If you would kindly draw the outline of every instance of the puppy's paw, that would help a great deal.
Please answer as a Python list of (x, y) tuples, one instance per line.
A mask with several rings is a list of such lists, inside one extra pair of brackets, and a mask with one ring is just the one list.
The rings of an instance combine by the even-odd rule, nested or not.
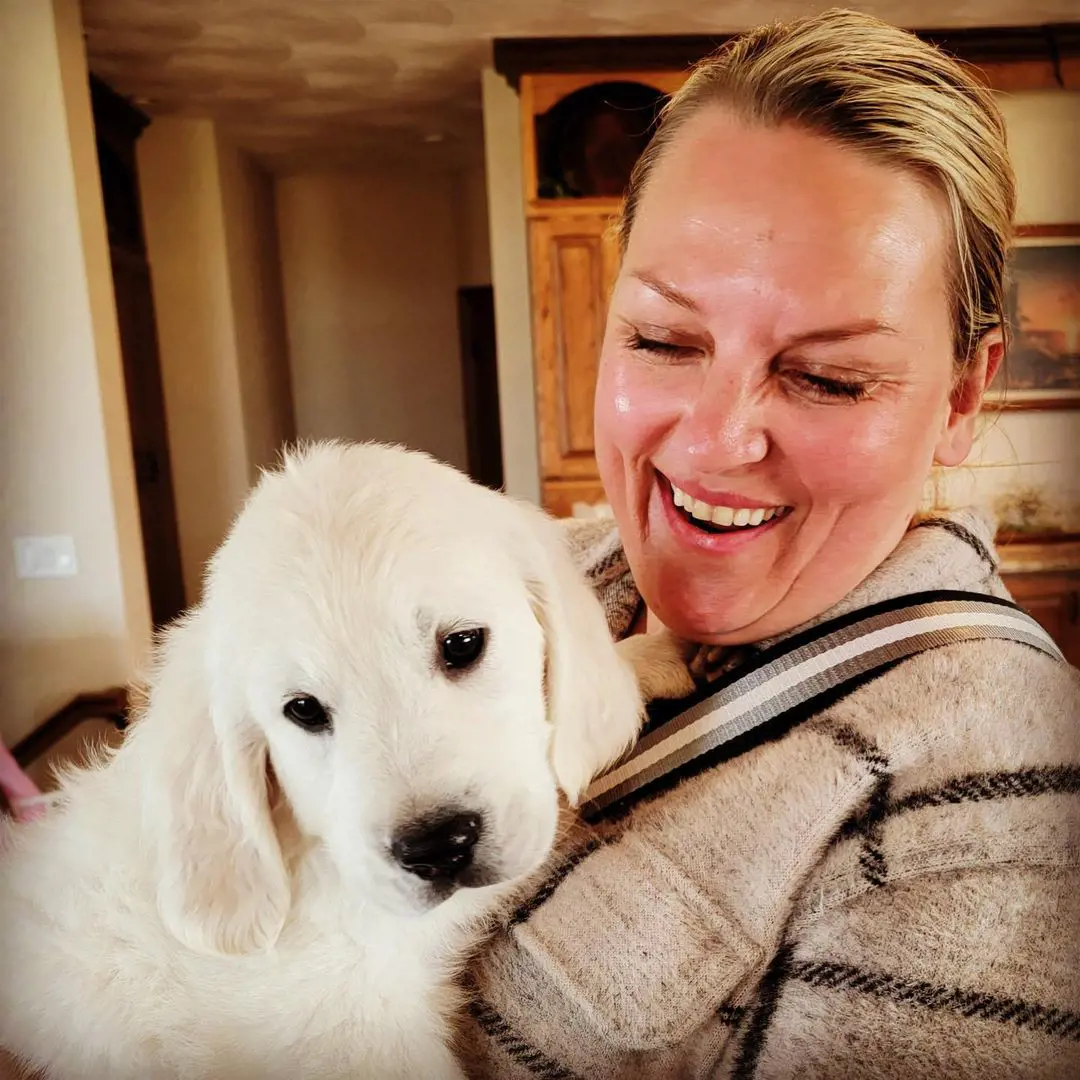
[(736, 670), (753, 657), (755, 650), (747, 646), (701, 645), (696, 647), (696, 651), (689, 662), (689, 668), (697, 686), (707, 685)]
[(689, 662), (689, 670), (696, 683), (710, 682), (724, 672), (726, 659), (731, 650), (726, 646), (706, 645), (697, 646)]
[(686, 696), (695, 689), (695, 680), (690, 668), (690, 661), (698, 647), (678, 637), (666, 629), (655, 633), (639, 634), (622, 640), (617, 645), (620, 653), (634, 669), (642, 697), (645, 702), (660, 698), (677, 699)]

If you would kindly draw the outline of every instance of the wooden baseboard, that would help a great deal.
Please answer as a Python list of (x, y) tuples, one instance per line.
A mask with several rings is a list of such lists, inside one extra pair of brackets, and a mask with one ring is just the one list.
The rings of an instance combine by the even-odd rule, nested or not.
[(127, 688), (115, 687), (108, 690), (78, 695), (10, 749), (20, 767), (25, 769), (78, 726), (87, 720), (102, 719), (112, 722), (119, 728), (125, 727), (128, 720), (129, 705)]

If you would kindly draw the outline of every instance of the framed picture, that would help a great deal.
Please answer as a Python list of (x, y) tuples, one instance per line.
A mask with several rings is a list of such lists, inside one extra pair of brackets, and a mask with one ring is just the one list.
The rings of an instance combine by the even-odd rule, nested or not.
[(993, 409), (1080, 408), (1080, 224), (1021, 227), (1009, 264), (1006, 303), (1013, 336), (1001, 371), (987, 393), (986, 406)]

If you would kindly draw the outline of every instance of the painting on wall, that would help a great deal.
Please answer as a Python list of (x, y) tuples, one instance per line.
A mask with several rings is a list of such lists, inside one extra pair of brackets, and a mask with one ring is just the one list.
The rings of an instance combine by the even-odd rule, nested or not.
[(992, 384), (986, 402), (989, 408), (1025, 409), (1038, 408), (1080, 408), (1080, 225), (1022, 226), (1010, 260), (1007, 291), (1007, 312), (1013, 336), (1001, 371)]

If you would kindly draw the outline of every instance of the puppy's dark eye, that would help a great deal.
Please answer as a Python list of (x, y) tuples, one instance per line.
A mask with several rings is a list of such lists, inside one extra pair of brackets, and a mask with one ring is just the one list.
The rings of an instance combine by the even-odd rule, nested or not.
[(306, 730), (317, 732), (329, 730), (331, 726), (331, 718), (325, 707), (314, 697), (303, 695), (299, 695), (290, 699), (285, 705), (283, 710), (285, 717)]
[(442, 662), (448, 670), (462, 670), (473, 666), (482, 655), (486, 644), (486, 631), (482, 628), (471, 628), (447, 634), (442, 638), (441, 645)]

